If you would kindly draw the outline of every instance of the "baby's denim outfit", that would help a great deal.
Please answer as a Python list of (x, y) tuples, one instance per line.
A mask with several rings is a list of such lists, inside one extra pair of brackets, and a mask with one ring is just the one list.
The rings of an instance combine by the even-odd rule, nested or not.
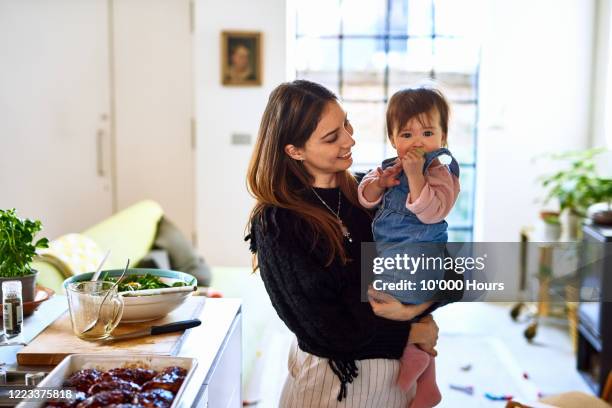
[[(407, 254), (413, 257), (444, 257), (445, 249), (445, 244), (448, 240), (448, 225), (446, 221), (430, 224), (426, 224), (420, 221), (415, 214), (405, 207), (409, 189), (407, 175), (402, 171), (399, 176), (400, 184), (386, 190), (373, 222), (373, 235), (376, 242), (378, 256), (394, 258), (398, 255), (403, 256)], [(399, 282), (405, 279), (416, 283), (416, 291), (401, 290), (394, 291), (384, 290), (403, 303), (418, 304), (429, 301), (433, 292), (421, 290), (421, 280), (441, 280), (444, 276), (444, 269), (431, 270), (419, 271), (412, 275), (406, 270), (387, 270), (374, 278), (387, 282)], [(448, 149), (442, 148), (425, 154), (424, 175), (435, 159), (443, 155), (450, 156), (451, 162), (447, 167), (454, 176), (459, 177), (459, 165)], [(392, 158), (382, 162), (383, 169), (393, 165), (396, 159)], [(443, 243), (437, 245), (431, 243)]]

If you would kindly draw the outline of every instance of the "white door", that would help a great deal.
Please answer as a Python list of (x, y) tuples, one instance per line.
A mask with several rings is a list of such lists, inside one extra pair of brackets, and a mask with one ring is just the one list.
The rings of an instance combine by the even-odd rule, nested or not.
[(160, 203), (166, 216), (180, 228), (186, 236), (191, 238), (195, 230), (194, 220), (195, 216), (194, 156), (191, 124), (193, 101), (191, 10), (190, 0), (114, 0), (113, 5), (113, 42), (117, 153), (117, 199), (118, 209), (124, 208), (140, 200), (150, 198)]
[(41, 219), (44, 225), (44, 234), (50, 238), (71, 231), (77, 232), (110, 215), (112, 211), (112, 191), (110, 170), (109, 105), (109, 43), (107, 2), (99, 0), (0, 0), (0, 208), (16, 207), (21, 215)]

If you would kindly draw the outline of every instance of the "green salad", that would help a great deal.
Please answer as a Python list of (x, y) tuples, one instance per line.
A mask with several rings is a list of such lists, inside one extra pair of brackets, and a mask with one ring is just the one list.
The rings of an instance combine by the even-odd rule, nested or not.
[[(188, 286), (189, 284), (183, 281), (175, 282), (171, 285), (163, 283), (158, 276), (147, 274), (143, 275), (131, 275), (125, 276), (118, 286), (118, 292), (135, 291), (139, 290), (154, 289)], [(118, 278), (107, 278), (106, 281), (116, 282)]]

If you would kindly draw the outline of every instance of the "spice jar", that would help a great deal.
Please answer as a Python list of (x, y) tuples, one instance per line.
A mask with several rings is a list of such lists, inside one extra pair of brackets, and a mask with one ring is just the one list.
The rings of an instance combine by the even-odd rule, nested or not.
[(20, 281), (6, 281), (2, 283), (3, 322), (4, 328), (4, 332), (7, 337), (11, 337), (19, 335), (22, 330), (23, 314), (22, 291), (22, 286)]
[(43, 380), (47, 373), (43, 372), (38, 372), (36, 373), (27, 373), (25, 376), (25, 382), (26, 386), (36, 386)]

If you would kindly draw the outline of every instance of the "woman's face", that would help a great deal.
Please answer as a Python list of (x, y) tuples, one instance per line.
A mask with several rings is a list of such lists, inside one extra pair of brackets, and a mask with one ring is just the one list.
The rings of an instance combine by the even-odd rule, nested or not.
[(346, 113), (336, 101), (328, 103), (315, 130), (302, 148), (296, 148), (297, 155), (290, 155), (294, 158), (301, 159), (307, 171), (316, 178), (319, 176), (328, 176), (347, 169), (352, 165), (351, 149), (355, 142), (353, 138), (353, 129), (347, 118)]

